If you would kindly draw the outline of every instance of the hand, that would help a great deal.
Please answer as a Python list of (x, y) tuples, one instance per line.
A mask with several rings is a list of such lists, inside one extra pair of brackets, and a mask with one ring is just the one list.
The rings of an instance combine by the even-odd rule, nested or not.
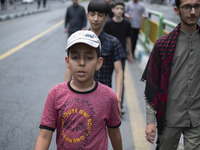
[(148, 141), (153, 144), (155, 139), (156, 131), (156, 125), (154, 124), (147, 124), (146, 131), (145, 129), (146, 137), (147, 141)]
[(130, 65), (131, 64), (133, 63), (133, 59), (132, 55), (130, 56), (131, 55), (126, 56), (128, 57), (128, 61)]
[(131, 17), (131, 16), (127, 14), (124, 16), (128, 19), (132, 18)]
[(148, 19), (146, 15), (142, 15), (142, 16), (144, 19)]

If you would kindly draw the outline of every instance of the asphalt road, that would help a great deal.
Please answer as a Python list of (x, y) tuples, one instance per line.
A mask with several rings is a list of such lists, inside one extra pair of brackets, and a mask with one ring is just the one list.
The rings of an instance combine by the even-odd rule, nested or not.
[[(35, 141), (39, 131), (39, 124), (42, 112), (48, 91), (56, 84), (64, 81), (65, 65), (64, 57), (65, 59), (66, 36), (63, 32), (63, 22), (62, 22), (64, 15), (66, 6), (60, 3), (60, 6), (50, 11), (7, 21), (0, 23), (0, 33), (1, 37), (0, 42), (1, 47), (0, 52), (1, 56), (7, 52), (15, 52), (0, 60), (0, 135), (0, 150), (28, 150), (33, 149)], [(52, 144), (51, 149), (55, 149), (55, 144)]]
[[(54, 3), (48, 0), (48, 3), (51, 7), (49, 11), (6, 21), (0, 22), (0, 75), (0, 150), (28, 150), (33, 149), (39, 130), (39, 125), (41, 116), (48, 91), (56, 84), (64, 81), (65, 67), (65, 63), (64, 59), (66, 54), (65, 51), (67, 35), (63, 33), (64, 28), (63, 21), (67, 6), (72, 2), (61, 3), (59, 0)], [(136, 59), (133, 64), (127, 65), (125, 78), (126, 80), (124, 109), (126, 113), (121, 117), (122, 121), (121, 130), (123, 142), (123, 146), (125, 150), (143, 150), (150, 150), (151, 146), (146, 141), (144, 137), (145, 119), (145, 111), (143, 93), (144, 85), (140, 80), (142, 71), (137, 62)], [(56, 149), (55, 140), (55, 133), (51, 145), (50, 150)], [(82, 5), (87, 6), (87, 2), (83, 2)], [(109, 150), (113, 149), (109, 143)], [(35, 7), (34, 3), (31, 7)]]
[[(65, 67), (65, 63), (64, 59), (66, 54), (65, 51), (67, 35), (63, 33), (64, 28), (63, 21), (65, 15), (66, 7), (71, 3), (62, 3), (58, 1), (52, 7), (50, 11), (1, 22), (0, 25), (0, 33), (1, 37), (0, 42), (1, 47), (0, 50), (0, 123), (0, 150), (28, 150), (33, 149), (39, 130), (39, 124), (47, 94), (52, 87), (57, 84), (64, 81)], [(134, 150), (135, 148), (131, 126), (129, 112), (126, 101), (124, 104), (126, 114), (122, 118), (121, 130), (123, 139), (123, 148), (129, 150)], [(55, 137), (55, 133), (49, 150), (56, 150)], [(144, 143), (144, 130), (143, 127), (141, 136)], [(134, 66), (138, 69), (139, 74), (141, 71), (137, 65), (136, 61)], [(110, 142), (109, 144), (109, 149), (112, 149)], [(81, 3), (86, 6), (88, 3)], [(140, 139), (139, 137), (135, 139)]]

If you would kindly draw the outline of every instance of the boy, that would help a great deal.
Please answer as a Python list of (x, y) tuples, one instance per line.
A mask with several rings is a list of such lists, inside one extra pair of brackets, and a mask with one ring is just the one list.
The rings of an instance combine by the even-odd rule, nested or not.
[[(102, 83), (111, 87), (112, 83), (112, 74), (114, 69), (115, 71), (116, 89), (116, 93), (119, 103), (119, 109), (120, 107), (123, 83), (123, 72), (121, 64), (121, 59), (125, 58), (126, 56), (122, 47), (118, 39), (110, 35), (106, 34), (103, 30), (103, 26), (106, 21), (107, 21), (110, 8), (109, 4), (104, 0), (91, 0), (88, 5), (88, 8), (87, 17), (90, 24), (90, 30), (94, 32), (99, 38), (101, 42), (102, 47), (101, 52), (101, 57), (103, 57), (103, 64), (100, 70), (96, 71), (94, 79)], [(66, 68), (66, 73), (65, 80), (67, 81), (71, 79), (71, 75), (68, 68), (67, 70)]]
[(57, 134), (56, 141), (58, 150), (65, 150), (84, 149), (107, 150), (108, 146), (107, 130), (114, 150), (115, 149), (121, 150), (122, 146), (121, 135), (119, 127), (121, 122), (119, 113), (117, 97), (112, 89), (98, 82), (94, 81), (94, 72), (102, 67), (103, 60), (100, 56), (101, 45), (97, 36), (91, 31), (86, 31), (82, 30), (76, 32), (69, 37), (66, 50), (68, 54), (65, 59), (68, 67), (73, 75), (73, 80), (59, 84), (52, 88), (48, 95), (44, 109), (40, 125), (40, 131), (35, 146), (35, 150), (42, 149), (48, 149), (52, 136), (54, 130), (57, 129)]
[[(129, 63), (132, 63), (133, 61), (132, 53), (131, 48), (131, 24), (123, 18), (125, 4), (121, 1), (116, 1), (113, 6), (112, 11), (114, 15), (114, 16), (105, 23), (104, 27), (104, 31), (109, 34), (117, 38), (121, 43), (125, 53), (126, 55), (126, 50), (128, 50), (128, 54), (127, 56)], [(122, 64), (123, 73), (125, 70), (125, 64), (126, 58), (125, 58), (121, 60)], [(124, 88), (124, 84), (123, 87), (121, 102), (121, 108), (123, 108), (122, 103), (123, 105), (123, 98)], [(124, 75), (123, 76), (124, 78)]]

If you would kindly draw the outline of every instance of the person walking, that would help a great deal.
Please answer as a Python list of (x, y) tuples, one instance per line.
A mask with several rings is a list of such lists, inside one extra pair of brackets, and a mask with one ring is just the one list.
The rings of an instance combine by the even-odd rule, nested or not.
[(43, 0), (43, 8), (46, 8), (46, 4), (47, 0)]
[[(37, 0), (37, 5), (39, 10), (40, 8), (41, 2), (42, 0)], [(46, 8), (46, 4), (47, 0), (43, 0), (43, 4), (43, 8)]]
[(157, 149), (162, 150), (176, 150), (178, 146), (179, 140), (183, 133), (184, 145), (185, 150), (200, 150), (200, 83), (199, 85), (200, 77), (200, 42), (200, 27), (197, 23), (200, 16), (200, 0), (175, 0), (175, 5), (174, 10), (176, 15), (180, 16), (180, 22), (173, 31), (157, 40), (153, 48), (146, 67), (142, 76), (142, 81), (145, 81), (146, 85), (145, 90), (147, 119), (146, 134), (146, 138), (150, 143), (154, 143), (156, 131), (156, 126), (155, 122), (157, 121), (158, 136), (157, 143)]
[(132, 52), (133, 58), (135, 58), (135, 54), (134, 56), (137, 41), (140, 28), (141, 28), (142, 22), (142, 17), (147, 18), (147, 14), (146, 9), (143, 3), (137, 0), (133, 0), (131, 1), (126, 4), (125, 11), (125, 17), (130, 21), (131, 25), (131, 38), (132, 48)]
[[(94, 79), (110, 87), (112, 87), (112, 75), (114, 70), (115, 72), (116, 89), (116, 93), (119, 103), (119, 109), (121, 109), (121, 102), (123, 83), (123, 72), (121, 62), (121, 60), (125, 58), (127, 56), (126, 55), (120, 42), (117, 38), (112, 36), (108, 34), (103, 31), (103, 27), (109, 16), (109, 12), (110, 8), (108, 3), (104, 0), (91, 0), (88, 5), (87, 12), (87, 17), (90, 24), (90, 28), (89, 30), (93, 31), (99, 38), (101, 42), (102, 47), (101, 56), (103, 59), (103, 64), (101, 68), (97, 71), (95, 73)], [(66, 69), (65, 79), (66, 81), (71, 80), (72, 75), (71, 74), (69, 69)]]
[(40, 125), (40, 131), (35, 146), (35, 150), (48, 149), (51, 142), (52, 136), (55, 129), (57, 130), (56, 142), (58, 150), (64, 149), (68, 150), (81, 149), (89, 150), (93, 149), (98, 150), (108, 150), (108, 134), (114, 150), (122, 150), (122, 144), (121, 135), (119, 127), (121, 123), (118, 106), (118, 101), (115, 93), (111, 88), (98, 82), (94, 81), (94, 72), (102, 67), (103, 59), (100, 55), (101, 49), (101, 44), (97, 36), (91, 31), (86, 31), (82, 30), (74, 33), (68, 38), (66, 50), (68, 55), (65, 59), (68, 67), (71, 71), (73, 75), (73, 80), (61, 83), (53, 87), (50, 91), (47, 97)]
[(6, 9), (6, 0), (1, 0), (1, 9), (4, 10)]
[[(112, 11), (114, 15), (114, 16), (105, 23), (104, 27), (104, 31), (109, 34), (115, 37), (119, 40), (122, 45), (123, 48), (126, 55), (126, 58), (125, 58), (121, 60), (123, 73), (123, 81), (124, 79), (125, 64), (127, 58), (129, 63), (131, 63), (133, 62), (133, 60), (131, 46), (131, 26), (129, 22), (123, 18), (124, 10), (125, 5), (123, 1), (116, 1), (113, 5)], [(123, 107), (124, 87), (124, 81), (123, 84), (123, 88), (121, 102), (121, 110)]]
[(87, 21), (86, 13), (84, 7), (78, 4), (78, 0), (72, 0), (72, 5), (67, 8), (65, 19), (64, 28), (65, 28), (64, 31), (66, 33), (68, 33), (68, 37), (73, 33), (77, 31), (83, 29), (81, 30), (85, 30), (86, 29)]

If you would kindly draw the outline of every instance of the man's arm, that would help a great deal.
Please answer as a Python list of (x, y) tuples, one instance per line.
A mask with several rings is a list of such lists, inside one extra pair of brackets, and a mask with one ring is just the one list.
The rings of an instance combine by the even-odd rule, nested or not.
[(69, 32), (68, 31), (67, 27), (69, 19), (69, 15), (68, 17), (69, 12), (68, 14), (69, 9), (67, 9), (65, 17), (64, 30), (65, 33)]
[(85, 30), (86, 30), (87, 22), (87, 18), (86, 13), (84, 7), (83, 10), (83, 25), (82, 29)]
[(143, 4), (144, 9), (143, 7), (143, 12), (142, 16), (144, 19), (148, 19), (148, 14), (144, 5)]
[(128, 3), (125, 7), (125, 12), (124, 16), (128, 19), (130, 19), (132, 17), (128, 14), (129, 10), (129, 5)]
[(155, 139), (156, 132), (155, 117), (155, 113), (154, 111), (149, 104), (149, 103), (146, 102), (146, 118), (147, 124), (145, 132), (146, 133), (146, 137), (147, 141), (148, 141), (153, 144)]
[(40, 131), (36, 141), (34, 150), (48, 150), (48, 149), (50, 145), (53, 133), (53, 131), (48, 130), (44, 129), (40, 129)]
[(116, 93), (119, 105), (119, 108), (121, 112), (121, 99), (122, 95), (123, 83), (123, 72), (121, 62), (121, 60), (117, 60), (119, 61), (115, 61), (114, 64), (115, 73), (116, 87)]
[(113, 149), (114, 150), (122, 150), (122, 142), (120, 130), (119, 128), (108, 128), (108, 134), (110, 138)]

